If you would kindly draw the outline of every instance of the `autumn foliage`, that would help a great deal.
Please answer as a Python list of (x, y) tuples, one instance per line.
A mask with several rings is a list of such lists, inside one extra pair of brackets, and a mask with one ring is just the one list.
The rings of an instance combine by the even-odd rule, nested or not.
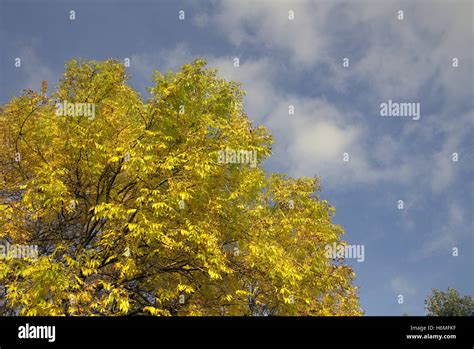
[[(57, 87), (49, 95), (45, 85), (39, 93), (28, 90), (2, 107), (0, 117), (0, 240), (19, 245), (38, 245), (38, 259), (6, 257), (0, 260), (0, 311), (2, 315), (141, 315), (360, 315), (357, 290), (353, 285), (354, 273), (343, 261), (326, 258), (324, 246), (341, 242), (342, 228), (331, 222), (335, 209), (318, 197), (319, 184), (316, 178), (293, 178), (278, 174), (267, 175), (261, 164), (271, 153), (272, 138), (263, 126), (254, 127), (243, 110), (243, 93), (239, 84), (222, 79), (201, 60), (185, 65), (176, 73), (155, 73), (149, 99), (145, 100), (128, 85), (124, 67), (116, 61), (70, 61)], [(241, 149), (258, 153), (258, 165), (218, 162), (218, 152), (226, 149)], [(92, 103), (95, 107), (95, 117), (57, 115), (57, 103)]]

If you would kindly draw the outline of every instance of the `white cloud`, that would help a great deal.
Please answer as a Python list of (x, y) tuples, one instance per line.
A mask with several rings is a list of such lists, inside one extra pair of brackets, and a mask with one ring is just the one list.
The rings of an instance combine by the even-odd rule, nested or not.
[(38, 91), (41, 89), (42, 83), (43, 80), (49, 82), (50, 89), (56, 81), (56, 76), (52, 70), (43, 60), (36, 52), (32, 46), (26, 46), (20, 49), (18, 57), (21, 58), (21, 68), (25, 74), (26, 80), (22, 85), (25, 89), (27, 88)]
[[(240, 1), (226, 1), (219, 3), (218, 11), (211, 16), (207, 16), (207, 24), (216, 25), (226, 36), (230, 42), (237, 46), (248, 43), (264, 49), (280, 51), (288, 55), (293, 62), (297, 64), (311, 65), (322, 60), (325, 54), (325, 36), (318, 35), (326, 25), (327, 13), (332, 8), (325, 3), (317, 3), (313, 1), (305, 0), (289, 2), (238, 0)], [(289, 10), (294, 11), (295, 20), (289, 20)], [(199, 15), (200, 20), (203, 15)], [(198, 22), (202, 25), (202, 20)]]
[(392, 291), (398, 295), (400, 294), (404, 296), (404, 297), (409, 296), (413, 296), (417, 294), (418, 290), (414, 283), (410, 281), (405, 277), (399, 275), (390, 280), (388, 284), (388, 286)]
[[(401, 6), (404, 10), (406, 18), (402, 21), (396, 20), (396, 15), (399, 8), (395, 7), (394, 3), (371, 6), (359, 6), (354, 4), (353, 20), (370, 23), (379, 30), (372, 31), (367, 39), (369, 44), (366, 52), (359, 61), (354, 62), (353, 69), (353, 77), (362, 77), (369, 80), (380, 96), (387, 98), (415, 98), (427, 88), (437, 89), (451, 99), (465, 98), (469, 96), (466, 87), (473, 85), (468, 73), (472, 65), (472, 55), (469, 47), (462, 42), (472, 37), (472, 2), (447, 3), (438, 1), (434, 1), (429, 4), (419, 3), (412, 3), (406, 6)], [(463, 62), (462, 68), (452, 68), (452, 57), (459, 57)], [(428, 7), (430, 14), (430, 20), (418, 20), (425, 17)]]
[(466, 251), (466, 246), (460, 246), (462, 239), (466, 236), (472, 233), (472, 223), (467, 222), (466, 219), (465, 209), (459, 204), (455, 202), (448, 203), (448, 210), (445, 223), (435, 232), (430, 232), (424, 235), (425, 239), (420, 248), (411, 254), (411, 260), (417, 262), (426, 258), (439, 254), (447, 256), (451, 256), (453, 247), (457, 247), (460, 251), (459, 253), (470, 253), (469, 248)]
[[(434, 192), (438, 193), (447, 188), (453, 183), (457, 173), (458, 168), (463, 164), (468, 165), (473, 163), (469, 161), (468, 156), (473, 152), (462, 145), (464, 141), (472, 137), (474, 126), (474, 111), (472, 110), (464, 115), (458, 116), (454, 122), (438, 122), (439, 128), (443, 130), (445, 136), (445, 140), (440, 150), (433, 157), (434, 162), (433, 171), (431, 179), (431, 187)], [(458, 153), (459, 158), (457, 163), (453, 161), (453, 153)]]
[(154, 71), (159, 71), (163, 73), (169, 70), (178, 70), (183, 64), (192, 62), (196, 58), (190, 52), (185, 44), (179, 44), (170, 50), (161, 50), (158, 52), (152, 52), (154, 51), (136, 53), (131, 56), (131, 64), (130, 69), (133, 77), (136, 77), (150, 82)]
[(246, 110), (250, 118), (260, 123), (264, 123), (264, 119), (272, 114), (275, 106), (282, 98), (279, 91), (274, 86), (273, 79), (278, 72), (277, 67), (268, 58), (262, 58), (254, 60), (242, 60), (239, 67), (234, 67), (233, 62), (234, 57), (227, 56), (225, 57), (209, 57), (208, 62), (209, 66), (218, 68), (219, 75), (229, 80), (233, 80), (242, 84), (242, 88), (246, 91), (245, 104)]
[[(464, 43), (472, 40), (472, 1), (460, 1), (451, 4), (444, 1), (432, 1), (428, 3), (400, 3), (396, 1), (386, 1), (379, 3), (371, 1), (335, 2), (329, 1), (317, 2), (306, 0), (287, 2), (239, 0), (219, 2), (214, 12), (197, 14), (199, 26), (213, 26), (226, 37), (228, 41), (238, 47), (250, 45), (257, 49), (263, 49), (273, 56), (284, 53), (294, 69), (310, 69), (319, 64), (324, 64), (331, 68), (331, 75), (326, 78), (336, 87), (346, 88), (356, 80), (369, 81), (373, 88), (371, 92), (385, 98), (416, 98), (423, 88), (439, 89), (450, 98), (467, 98), (471, 92), (465, 86), (472, 86), (472, 76), (468, 73), (473, 64), (470, 46)], [(345, 47), (348, 42), (339, 43), (342, 36), (354, 38), (357, 47), (364, 49), (351, 58), (354, 48)], [(341, 69), (342, 58), (347, 55), (351, 60), (351, 69)], [(461, 66), (457, 71), (451, 67), (452, 57), (460, 58)], [(401, 8), (404, 12), (405, 20), (397, 21), (397, 13)], [(295, 10), (295, 18), (292, 22), (288, 18), (288, 10)], [(425, 18), (429, 10), (429, 20), (420, 21), (419, 18)], [(346, 51), (344, 56), (334, 56), (341, 51)]]
[[(451, 160), (451, 153), (460, 149), (472, 128), (472, 115), (459, 117), (450, 124), (446, 124), (452, 106), (468, 101), (472, 84), (466, 71), (471, 63), (468, 45), (463, 43), (470, 28), (468, 12), (472, 6), (467, 2), (459, 2), (454, 5), (438, 2), (428, 4), (403, 4), (405, 18), (402, 22), (395, 19), (400, 5), (394, 1), (381, 4), (361, 1), (350, 3), (330, 2), (296, 1), (295, 2), (252, 1), (228, 1), (217, 3), (216, 9), (195, 14), (195, 22), (199, 27), (208, 26), (223, 33), (226, 39), (240, 52), (244, 45), (249, 45), (261, 53), (257, 58), (240, 55), (240, 68), (234, 68), (231, 54), (222, 56), (193, 54), (183, 45), (156, 55), (135, 55), (134, 60), (144, 67), (155, 64), (155, 69), (175, 69), (199, 56), (206, 56), (210, 66), (218, 67), (221, 76), (241, 83), (246, 91), (246, 110), (250, 118), (268, 127), (275, 136), (274, 155), (268, 162), (279, 171), (287, 172), (295, 176), (318, 174), (324, 183), (334, 188), (362, 184), (374, 184), (387, 181), (415, 186), (417, 190), (426, 186), (437, 194), (445, 190), (457, 179), (456, 167)], [(422, 102), (422, 119), (418, 122), (404, 120), (399, 132), (388, 132), (378, 117), (338, 106), (330, 99), (304, 92), (290, 91), (280, 82), (299, 73), (302, 79), (316, 79), (323, 84), (330, 84), (343, 91), (357, 81), (367, 81), (370, 87), (365, 92), (369, 102), (376, 106), (383, 100), (405, 98), (407, 102)], [(341, 68), (341, 57), (334, 56), (338, 34), (353, 38), (365, 49), (352, 59), (350, 69)], [(441, 97), (451, 102), (442, 104), (436, 115), (427, 115), (424, 101), (418, 101), (424, 93), (427, 88), (426, 98)], [(457, 55), (465, 66), (457, 71), (451, 67), (451, 58)], [(313, 75), (316, 66), (327, 66), (326, 74)], [(427, 153), (420, 150), (436, 143), (442, 146)], [(288, 104), (294, 104), (297, 115), (288, 116)], [(288, 10), (295, 10), (295, 21), (288, 21)], [(426, 10), (430, 10), (430, 21), (414, 20), (425, 16)], [(349, 153), (350, 160), (347, 164), (341, 160), (344, 152)]]

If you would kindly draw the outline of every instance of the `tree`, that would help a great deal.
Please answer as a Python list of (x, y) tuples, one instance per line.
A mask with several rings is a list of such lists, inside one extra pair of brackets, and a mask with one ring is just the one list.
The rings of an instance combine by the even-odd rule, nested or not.
[[(342, 260), (326, 258), (324, 245), (341, 242), (342, 228), (331, 222), (335, 209), (317, 195), (319, 184), (316, 178), (293, 178), (280, 174), (267, 175), (260, 165), (271, 153), (272, 138), (264, 127), (254, 127), (243, 110), (242, 101), (244, 94), (239, 84), (219, 78), (216, 70), (206, 68), (204, 59), (184, 65), (179, 72), (162, 75), (156, 71), (149, 99), (145, 100), (128, 85), (124, 67), (116, 61), (73, 61), (68, 63), (56, 90), (48, 96), (46, 84), (39, 93), (29, 90), (3, 106), (0, 116), (1, 147), (0, 238), (13, 245), (38, 245), (39, 258), (6, 258), (0, 265), (0, 283), (4, 292), (3, 313), (33, 315), (125, 315), (141, 314), (164, 315), (361, 315), (356, 289), (352, 284), (355, 274)], [(91, 104), (93, 113), (86, 113), (82, 108)]]
[(428, 316), (469, 316), (474, 309), (474, 299), (470, 296), (461, 297), (458, 292), (458, 291), (452, 288), (448, 288), (446, 293), (434, 288), (431, 295), (429, 295), (425, 301), (425, 306)]

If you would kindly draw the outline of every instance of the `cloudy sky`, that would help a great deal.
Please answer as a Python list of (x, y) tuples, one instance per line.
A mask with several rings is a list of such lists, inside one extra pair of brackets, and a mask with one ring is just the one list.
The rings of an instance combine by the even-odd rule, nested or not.
[[(293, 176), (319, 176), (322, 184), (321, 196), (336, 207), (335, 221), (345, 227), (347, 243), (365, 246), (365, 261), (347, 260), (355, 268), (362, 306), (368, 315), (425, 315), (423, 300), (435, 288), (455, 287), (463, 294), (474, 294), (474, 210), (474, 205), (473, 10), (473, 1), (252, 1), (239, 0), (217, 1), (98, 1), (50, 1), (0, 0), (0, 103), (4, 103), (25, 88), (39, 89), (43, 79), (55, 84), (67, 60), (74, 58), (101, 59), (130, 59), (130, 84), (145, 96), (154, 70), (174, 70), (198, 57), (203, 57), (225, 77), (241, 82), (247, 92), (246, 111), (252, 120), (270, 129), (276, 141), (273, 155), (265, 164), (267, 171), (288, 173)], [(420, 103), (420, 118), (381, 116), (380, 105), (390, 100), (397, 103)], [(15, 58), (21, 58), (21, 67), (15, 67)], [(239, 58), (240, 67), (234, 67), (234, 58)], [(75, 20), (70, 20), (70, 10), (75, 11)], [(184, 10), (184, 21), (179, 18), (179, 10)], [(294, 114), (289, 114), (289, 105), (294, 106)], [(399, 209), (399, 200), (403, 200), (403, 209)], [(403, 295), (403, 304), (399, 304), (399, 295)]]

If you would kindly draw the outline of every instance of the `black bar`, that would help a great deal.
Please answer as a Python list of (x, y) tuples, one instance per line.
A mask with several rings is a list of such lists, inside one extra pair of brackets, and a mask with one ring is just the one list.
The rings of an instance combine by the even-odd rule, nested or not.
[[(335, 348), (345, 345), (381, 344), (396, 345), (403, 347), (429, 347), (452, 348), (461, 347), (472, 348), (474, 344), (474, 317), (417, 317), (404, 316), (400, 317), (176, 317), (0, 317), (0, 349), (19, 348), (55, 347), (66, 348), (79, 346), (86, 348), (115, 344), (127, 344), (134, 348), (148, 347), (152, 348), (169, 347), (173, 342), (180, 347), (186, 343), (195, 347), (210, 344), (214, 342), (221, 342), (223, 348), (233, 343), (247, 346), (251, 342), (271, 343), (284, 341), (301, 345), (308, 342), (308, 348), (322, 347), (333, 342)], [(32, 326), (55, 326), (55, 335), (54, 342), (49, 342), (48, 338), (36, 339), (19, 339), (19, 327), (28, 324), (30, 331)], [(407, 335), (435, 336), (456, 335), (456, 339), (448, 338), (407, 338)], [(149, 346), (145, 343), (155, 343)]]

